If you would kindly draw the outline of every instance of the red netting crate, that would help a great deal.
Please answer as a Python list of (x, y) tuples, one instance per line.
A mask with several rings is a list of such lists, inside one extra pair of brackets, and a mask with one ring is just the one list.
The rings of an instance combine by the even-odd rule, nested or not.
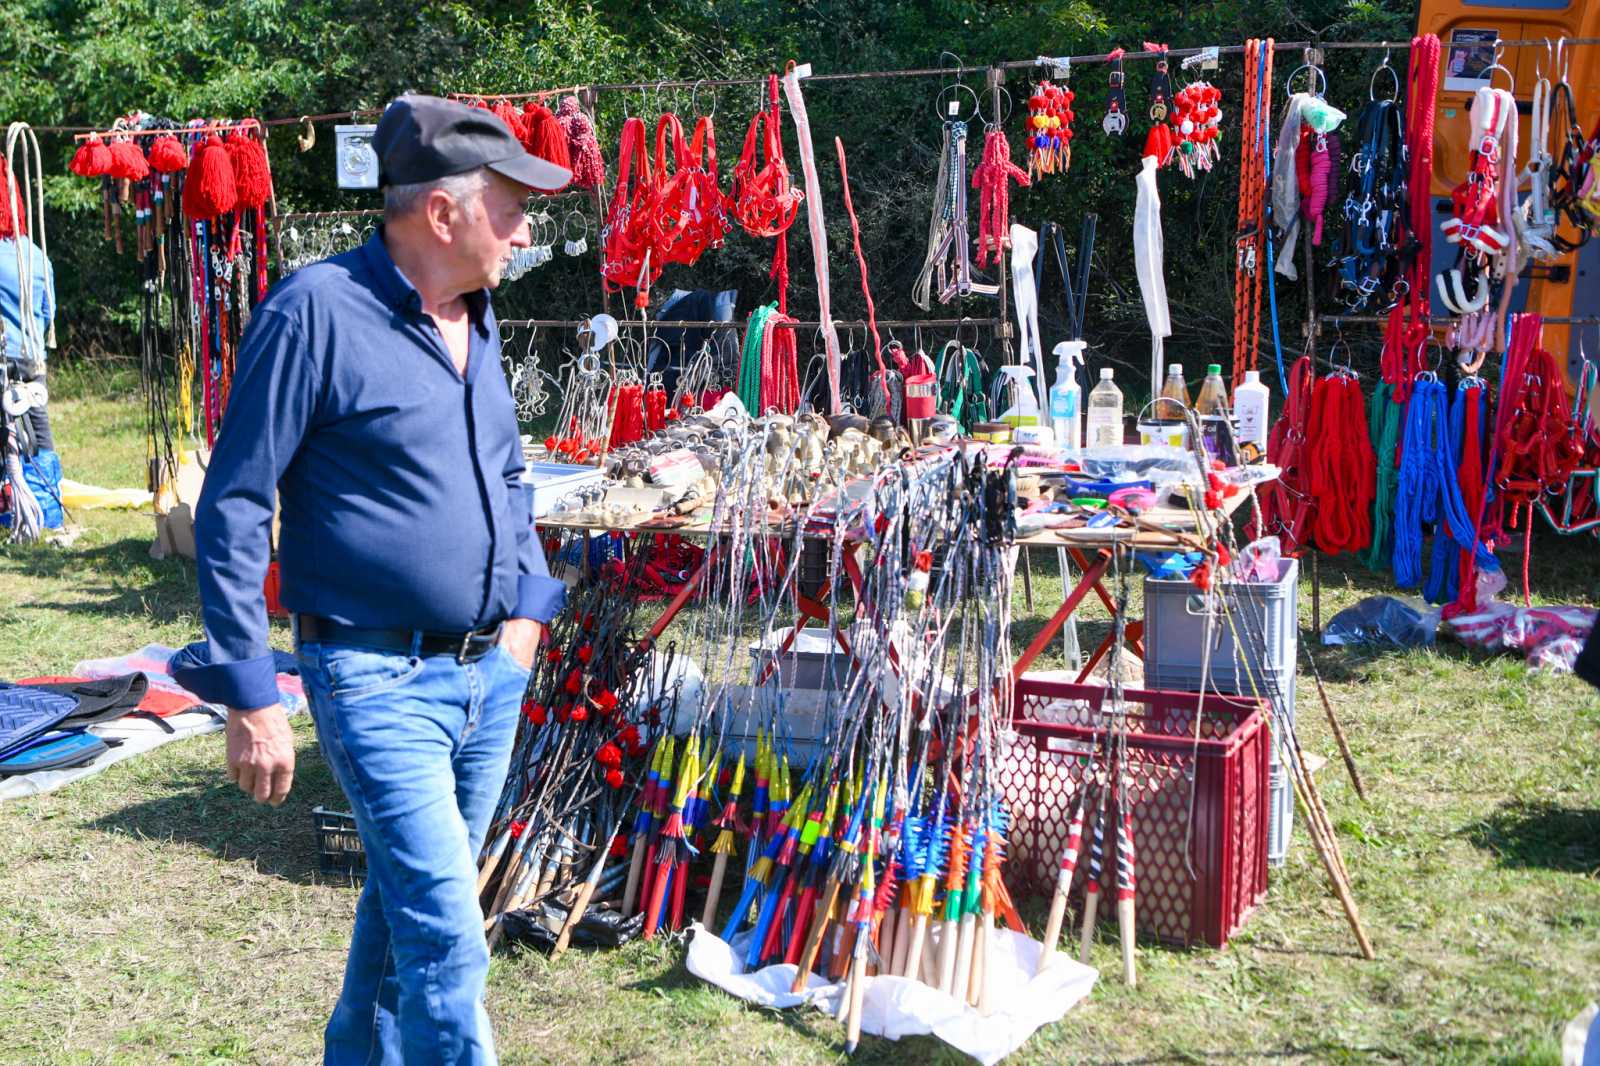
[[(1263, 700), (1206, 695), (1199, 739), (1195, 739), (1195, 716), (1201, 697), (1194, 693), (1127, 690), (1129, 787), (1132, 795), (1138, 931), (1172, 944), (1224, 946), (1264, 896), (1267, 887), (1269, 712)], [(1012, 815), (1006, 867), (1013, 892), (1052, 894), (1070, 822), (1095, 742), (1105, 688), (1023, 678), (1016, 684), (1018, 737), (1004, 757), (999, 776)], [(1108, 828), (1101, 884), (1115, 897), (1115, 833)], [(1087, 826), (1074, 889), (1074, 907), (1079, 908), (1087, 873)]]

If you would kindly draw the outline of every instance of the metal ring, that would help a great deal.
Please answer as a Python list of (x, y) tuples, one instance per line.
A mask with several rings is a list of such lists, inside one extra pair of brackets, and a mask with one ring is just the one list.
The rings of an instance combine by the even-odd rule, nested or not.
[(1376, 101), (1375, 86), (1378, 75), (1386, 71), (1390, 74), (1393, 86), (1393, 92), (1389, 100), (1398, 101), (1400, 94), (1400, 85), (1397, 72), (1389, 63), (1387, 49), (1383, 63), (1374, 70), (1369, 80), (1369, 100)]
[[(975, 91), (960, 82), (956, 82), (946, 86), (935, 96), (935, 111), (941, 122), (962, 121), (970, 122), (976, 116), (981, 115), (981, 101)], [(963, 119), (959, 113), (959, 105), (955, 114), (948, 113), (948, 108), (940, 106), (947, 93), (955, 92), (957, 96), (964, 90), (972, 99), (974, 109)], [(952, 100), (951, 104), (957, 104), (958, 100)]]

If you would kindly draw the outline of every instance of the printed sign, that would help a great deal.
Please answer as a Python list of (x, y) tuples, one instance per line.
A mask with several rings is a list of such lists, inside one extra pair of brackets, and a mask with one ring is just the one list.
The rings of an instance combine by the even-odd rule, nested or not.
[(1495, 46), (1500, 36), (1497, 29), (1480, 29), (1458, 28), (1451, 32), (1445, 58), (1445, 90), (1450, 91), (1472, 91), (1489, 84), (1490, 68), (1495, 64)]

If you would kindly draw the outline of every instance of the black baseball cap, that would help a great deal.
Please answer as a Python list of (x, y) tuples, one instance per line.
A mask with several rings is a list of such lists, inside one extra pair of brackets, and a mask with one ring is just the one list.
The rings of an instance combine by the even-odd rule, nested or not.
[(488, 110), (441, 98), (407, 93), (390, 102), (377, 126), (371, 143), (380, 163), (380, 186), (423, 183), (485, 167), (533, 189), (552, 190), (563, 188), (572, 178), (570, 171), (529, 153), (503, 120)]

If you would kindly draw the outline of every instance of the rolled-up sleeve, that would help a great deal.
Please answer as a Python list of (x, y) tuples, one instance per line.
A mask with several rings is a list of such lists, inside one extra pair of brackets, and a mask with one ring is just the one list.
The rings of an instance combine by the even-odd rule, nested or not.
[(549, 575), (547, 563), (533, 526), (532, 503), (532, 487), (524, 482), (525, 461), (521, 452), (520, 439), (513, 433), (513, 445), (504, 472), (508, 498), (516, 512), (518, 574), (516, 603), (510, 616), (548, 623), (560, 612), (565, 602), (566, 590), (563, 582)]
[(295, 320), (264, 308), (255, 314), (241, 345), (228, 407), (210, 461), (195, 518), (198, 579), (206, 641), (188, 646), (174, 658), (170, 668), (175, 680), (201, 697), (239, 710), (260, 707), (278, 702), (273, 655), (269, 643), (263, 584), (270, 560), (270, 530), (279, 478), (292, 460), (315, 411), (320, 388), (319, 376)]

